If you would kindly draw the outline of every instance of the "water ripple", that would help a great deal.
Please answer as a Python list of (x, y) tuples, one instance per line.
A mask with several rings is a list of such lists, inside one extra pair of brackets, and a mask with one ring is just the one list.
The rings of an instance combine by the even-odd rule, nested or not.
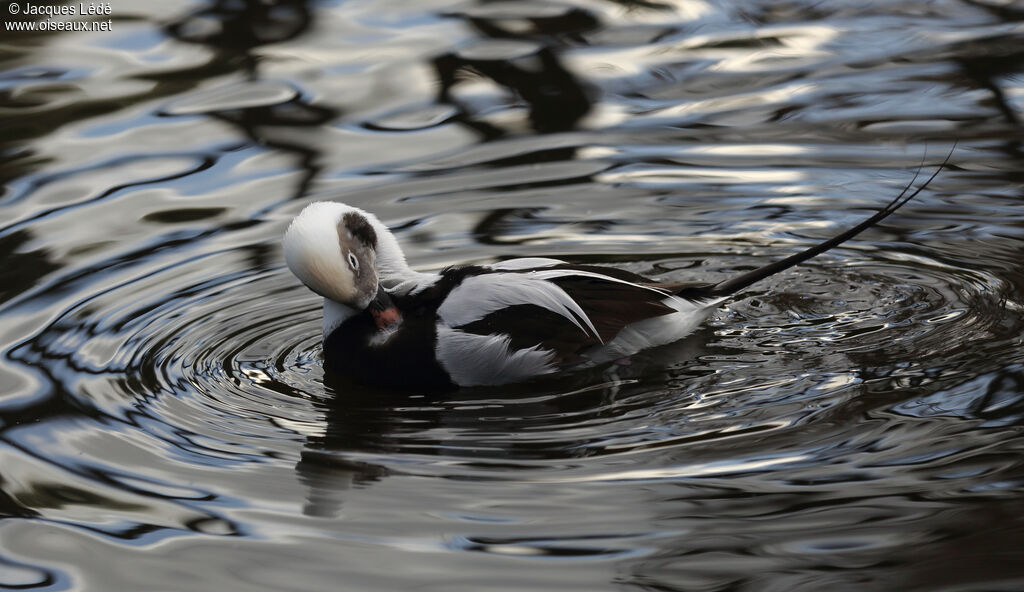
[[(913, 590), (1020, 589), (1024, 390), (1021, 176), (1021, 14), (1004, 2), (627, 2), (350, 3), (281, 1), (120, 5), (110, 34), (17, 34), (3, 47), (0, 211), (0, 588), (222, 590), (446, 590)], [(718, 280), (801, 250), (855, 224), (944, 157), (953, 140), (959, 142), (949, 167), (897, 215), (835, 251), (764, 281), (726, 304), (691, 338), (615, 365), (526, 385), (438, 394), (377, 392), (322, 373), (319, 304), (283, 267), (278, 241), (289, 219), (312, 199), (340, 199), (375, 212), (393, 228), (414, 266), (423, 270), (521, 256), (556, 256), (676, 281)]]

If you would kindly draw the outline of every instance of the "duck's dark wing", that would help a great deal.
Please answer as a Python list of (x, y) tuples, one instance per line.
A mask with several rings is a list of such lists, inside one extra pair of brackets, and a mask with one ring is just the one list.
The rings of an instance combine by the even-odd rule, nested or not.
[(549, 280), (562, 289), (588, 314), (601, 341), (606, 342), (611, 341), (625, 326), (643, 320), (676, 312), (677, 311), (664, 303), (670, 294), (651, 284), (643, 285), (616, 279), (594, 272), (589, 272), (593, 275), (580, 275), (576, 273), (554, 278)]

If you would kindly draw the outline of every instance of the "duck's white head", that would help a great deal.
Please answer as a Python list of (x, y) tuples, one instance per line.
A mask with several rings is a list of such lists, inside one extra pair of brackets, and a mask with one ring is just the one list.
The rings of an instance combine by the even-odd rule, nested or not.
[(335, 202), (317, 202), (309, 205), (293, 220), (286, 232), (283, 240), (285, 260), (292, 273), (314, 292), (331, 301), (359, 310), (364, 310), (377, 295), (379, 284), (377, 268), (377, 251), (379, 243), (379, 230), (388, 231), (373, 215), (356, 208)]

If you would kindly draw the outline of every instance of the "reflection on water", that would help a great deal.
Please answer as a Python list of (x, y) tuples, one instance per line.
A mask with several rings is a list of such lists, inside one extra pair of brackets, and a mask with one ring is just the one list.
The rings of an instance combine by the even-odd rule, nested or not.
[[(245, 1), (112, 3), (113, 32), (7, 33), (0, 56), (0, 213), (0, 589), (68, 590), (352, 590), (1015, 590), (1024, 587), (1021, 431), (1024, 419), (1024, 286), (1021, 206), (1024, 14), (1011, 4), (981, 0), (851, 2), (373, 2)], [(694, 337), (617, 365), (535, 384), (410, 396), (373, 391), (322, 376), (319, 302), (284, 269), (278, 240), (291, 217), (313, 199), (340, 199), (373, 211), (392, 227), (418, 269), (524, 256), (557, 256), (673, 280), (719, 279), (795, 252), (854, 223), (898, 192), (920, 165), (935, 165), (955, 138), (959, 145), (948, 170), (900, 213), (854, 242), (753, 287), (726, 306)]]

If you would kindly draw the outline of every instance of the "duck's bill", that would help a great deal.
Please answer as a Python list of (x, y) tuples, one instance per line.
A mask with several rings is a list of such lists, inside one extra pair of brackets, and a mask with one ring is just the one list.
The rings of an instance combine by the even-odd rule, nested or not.
[(386, 291), (382, 287), (378, 287), (376, 295), (367, 307), (370, 312), (378, 329), (387, 329), (398, 325), (401, 321), (401, 314)]

